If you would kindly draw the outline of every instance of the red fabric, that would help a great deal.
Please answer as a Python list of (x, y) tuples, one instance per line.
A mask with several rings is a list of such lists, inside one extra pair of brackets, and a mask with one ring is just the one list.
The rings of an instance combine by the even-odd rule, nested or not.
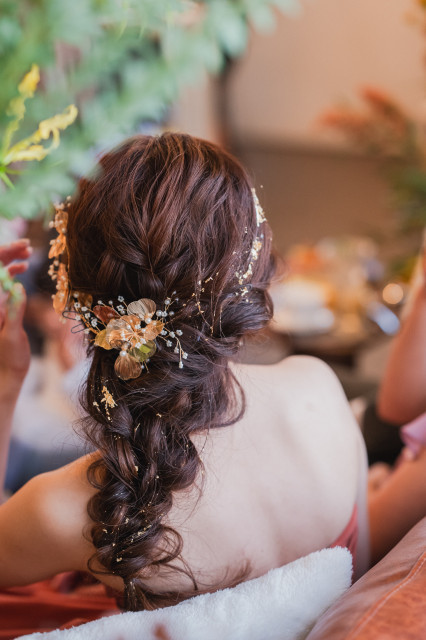
[(346, 547), (351, 552), (353, 560), (353, 565), (356, 566), (356, 550), (358, 539), (358, 529), (357, 508), (356, 504), (355, 506), (350, 519), (348, 523), (343, 531), (333, 544), (330, 545), (330, 547)]
[(42, 632), (67, 628), (91, 621), (107, 615), (119, 613), (115, 599), (106, 595), (105, 589), (103, 585), (82, 579), (82, 574), (69, 573), (61, 574), (50, 580), (35, 583), (31, 585), (0, 590), (0, 640), (10, 640), (18, 636), (35, 632)]

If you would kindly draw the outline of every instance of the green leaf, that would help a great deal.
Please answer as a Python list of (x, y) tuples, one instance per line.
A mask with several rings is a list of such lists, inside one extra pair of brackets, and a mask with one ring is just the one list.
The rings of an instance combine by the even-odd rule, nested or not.
[(185, 85), (197, 83), (207, 72), (219, 73), (227, 56), (234, 57), (242, 54), (247, 44), (250, 20), (263, 29), (274, 21), (271, 8), (279, 6), (285, 10), (292, 10), (299, 4), (294, 0), (201, 0), (192, 4), (180, 0), (74, 0), (70, 3), (56, 0), (40, 0), (22, 3), (11, 0), (0, 0), (0, 52), (3, 60), (0, 69), (0, 140), (7, 125), (6, 107), (16, 94), (18, 82), (34, 62), (42, 69), (42, 88), (28, 104), (27, 112), (19, 130), (23, 137), (33, 132), (40, 121), (74, 103), (80, 109), (79, 121), (62, 136), (60, 147), (48, 158), (39, 163), (28, 163), (13, 182), (15, 189), (6, 186), (8, 175), (0, 180), (0, 215), (11, 220), (18, 215), (28, 218), (46, 215), (50, 201), (62, 198), (74, 190), (76, 179), (88, 171), (98, 153), (139, 130), (144, 122), (161, 122)]

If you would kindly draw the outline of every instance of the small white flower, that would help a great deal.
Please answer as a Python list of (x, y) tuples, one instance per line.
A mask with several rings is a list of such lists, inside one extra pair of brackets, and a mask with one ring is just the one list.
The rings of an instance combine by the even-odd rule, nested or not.
[(167, 331), (163, 329), (161, 332), (162, 337), (163, 336), (166, 336), (167, 335)]
[(142, 329), (141, 328), (141, 326), (142, 325), (139, 324), (135, 325), (135, 329), (138, 330)]
[(76, 309), (80, 309), (81, 306), (79, 302), (74, 302), (74, 306)]
[(113, 306), (113, 301), (111, 300), (109, 300), (108, 304), (111, 306)]
[(88, 310), (86, 306), (84, 306), (80, 309), (84, 312)]
[(166, 298), (166, 300), (164, 302), (165, 305), (169, 305), (171, 304), (171, 300), (170, 298)]
[(178, 354), (179, 352), (179, 348), (177, 347), (174, 348), (174, 353)]
[(162, 312), (161, 310), (157, 310), (156, 313), (157, 316), (160, 317), (164, 314)]
[(92, 319), (91, 321), (91, 325), (94, 327), (98, 326), (97, 325), (97, 319)]
[(90, 318), (90, 313), (85, 313), (84, 316), (87, 320), (88, 319)]
[(184, 353), (183, 351), (182, 356), (184, 359), (187, 359), (188, 355), (185, 351)]
[(117, 307), (117, 311), (122, 315), (126, 314), (125, 313), (125, 309), (122, 305), (118, 305)]
[(170, 331), (169, 334), (171, 338), (175, 338), (175, 333), (172, 331)]
[(98, 305), (102, 305), (102, 301), (100, 300), (98, 300), (97, 303)]
[(168, 347), (171, 347), (172, 345), (172, 343), (169, 339), (166, 343), (167, 348)]
[(124, 302), (124, 298), (122, 296), (118, 296), (118, 301), (120, 302)]
[(183, 367), (183, 363), (181, 360), (179, 363), (179, 368), (182, 369)]
[(169, 314), (170, 316), (174, 316), (175, 315), (173, 311), (170, 311)]
[(145, 320), (146, 324), (150, 324), (152, 321), (153, 320), (149, 317), (148, 316)]
[(176, 333), (179, 337), (182, 336), (182, 331), (180, 330), (176, 330)]

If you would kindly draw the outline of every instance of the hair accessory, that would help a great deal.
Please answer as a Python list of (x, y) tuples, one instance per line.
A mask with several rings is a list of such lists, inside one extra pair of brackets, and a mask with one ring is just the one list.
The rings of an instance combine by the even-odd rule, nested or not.
[(166, 347), (173, 347), (175, 353), (179, 355), (179, 367), (183, 368), (183, 360), (188, 357), (180, 342), (181, 330), (174, 330), (167, 326), (169, 316), (173, 316), (174, 312), (169, 310), (174, 301), (171, 297), (165, 299), (163, 310), (157, 310), (156, 305), (152, 300), (145, 298), (126, 304), (122, 296), (118, 296), (118, 305), (110, 300), (107, 305), (99, 299), (94, 307), (85, 295), (83, 304), (80, 292), (74, 292), (72, 306), (83, 322), (87, 332), (95, 333), (94, 345), (107, 350), (115, 349), (119, 351), (114, 367), (115, 372), (120, 379), (127, 380), (139, 377), (143, 369), (147, 369), (147, 363), (157, 348), (156, 339), (162, 339)]
[(255, 206), (256, 215), (257, 221), (257, 227), (259, 227), (262, 223), (266, 222), (266, 217), (264, 213), (264, 211), (259, 201), (255, 188), (252, 188), (252, 193)]
[(102, 398), (101, 403), (105, 403), (105, 411), (108, 421), (112, 420), (111, 419), (109, 409), (117, 406), (117, 404), (114, 399), (111, 393), (106, 386), (107, 385), (103, 385), (102, 390)]
[[(251, 188), (256, 214), (256, 224), (258, 231), (253, 241), (250, 253), (250, 258), (247, 270), (243, 273), (240, 271), (236, 271), (235, 274), (240, 285), (244, 285), (253, 274), (253, 263), (257, 260), (263, 244), (264, 234), (259, 232), (260, 225), (266, 221), (263, 209), (258, 199), (255, 189)], [(243, 286), (240, 293), (243, 298), (247, 294), (249, 290), (247, 286)]]
[(68, 214), (67, 208), (70, 201), (70, 197), (68, 197), (65, 203), (55, 204), (55, 219), (49, 223), (50, 228), (55, 228), (58, 233), (57, 237), (51, 241), (51, 245), (48, 256), (53, 261), (50, 266), (48, 272), (53, 281), (56, 281), (56, 293), (52, 296), (53, 300), (53, 306), (56, 312), (60, 314), (65, 310), (69, 294), (68, 279), (67, 271), (64, 263), (59, 260), (60, 256), (65, 253), (67, 248), (66, 241)]

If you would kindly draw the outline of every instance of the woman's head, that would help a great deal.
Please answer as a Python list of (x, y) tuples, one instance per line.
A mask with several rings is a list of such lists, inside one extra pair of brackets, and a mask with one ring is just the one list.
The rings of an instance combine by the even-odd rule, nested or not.
[[(245, 285), (250, 289), (259, 286), (264, 290), (271, 275), (270, 235), (266, 225), (258, 226), (252, 191), (246, 174), (237, 161), (213, 144), (183, 135), (169, 133), (158, 137), (141, 136), (132, 139), (102, 158), (95, 178), (81, 182), (79, 195), (70, 205), (68, 229), (69, 274), (72, 289), (92, 294), (94, 299), (108, 300), (122, 295), (127, 302), (143, 297), (152, 299), (158, 304), (175, 291), (181, 303), (190, 303), (185, 315), (195, 314), (193, 296), (202, 301), (203, 311), (214, 324), (219, 318), (218, 297), (223, 309), (240, 296)], [(251, 254), (254, 238), (264, 235), (257, 261), (253, 261)], [(244, 274), (250, 261), (254, 267), (250, 278), (240, 283), (236, 273)], [(241, 327), (241, 331), (259, 328), (259, 323), (254, 319)]]
[[(264, 327), (272, 313), (267, 288), (274, 266), (270, 251), (270, 231), (256, 206), (249, 179), (237, 161), (213, 144), (184, 135), (168, 133), (158, 137), (137, 136), (102, 158), (96, 176), (81, 181), (79, 192), (69, 205), (67, 236), (68, 252), (68, 276), (71, 289), (108, 303), (122, 297), (127, 304), (142, 298), (151, 299), (160, 310), (168, 297), (173, 299), (174, 315), (167, 320), (167, 331), (179, 331), (181, 344), (188, 357), (182, 370), (177, 366), (181, 357), (158, 335), (156, 352), (142, 376), (126, 381), (120, 380), (113, 370), (118, 351), (91, 346), (93, 360), (87, 383), (86, 407), (93, 421), (90, 436), (102, 455), (92, 470), (91, 481), (100, 489), (88, 507), (95, 524), (92, 533), (98, 559), (108, 571), (121, 576), (126, 583), (129, 608), (167, 601), (152, 593), (149, 599), (142, 580), (153, 568), (169, 563), (180, 554), (181, 537), (163, 523), (172, 502), (172, 493), (193, 485), (202, 464), (190, 437), (195, 432), (235, 422), (242, 414), (244, 402), (227, 364), (238, 349), (241, 338)], [(114, 398), (108, 412), (105, 390)]]

